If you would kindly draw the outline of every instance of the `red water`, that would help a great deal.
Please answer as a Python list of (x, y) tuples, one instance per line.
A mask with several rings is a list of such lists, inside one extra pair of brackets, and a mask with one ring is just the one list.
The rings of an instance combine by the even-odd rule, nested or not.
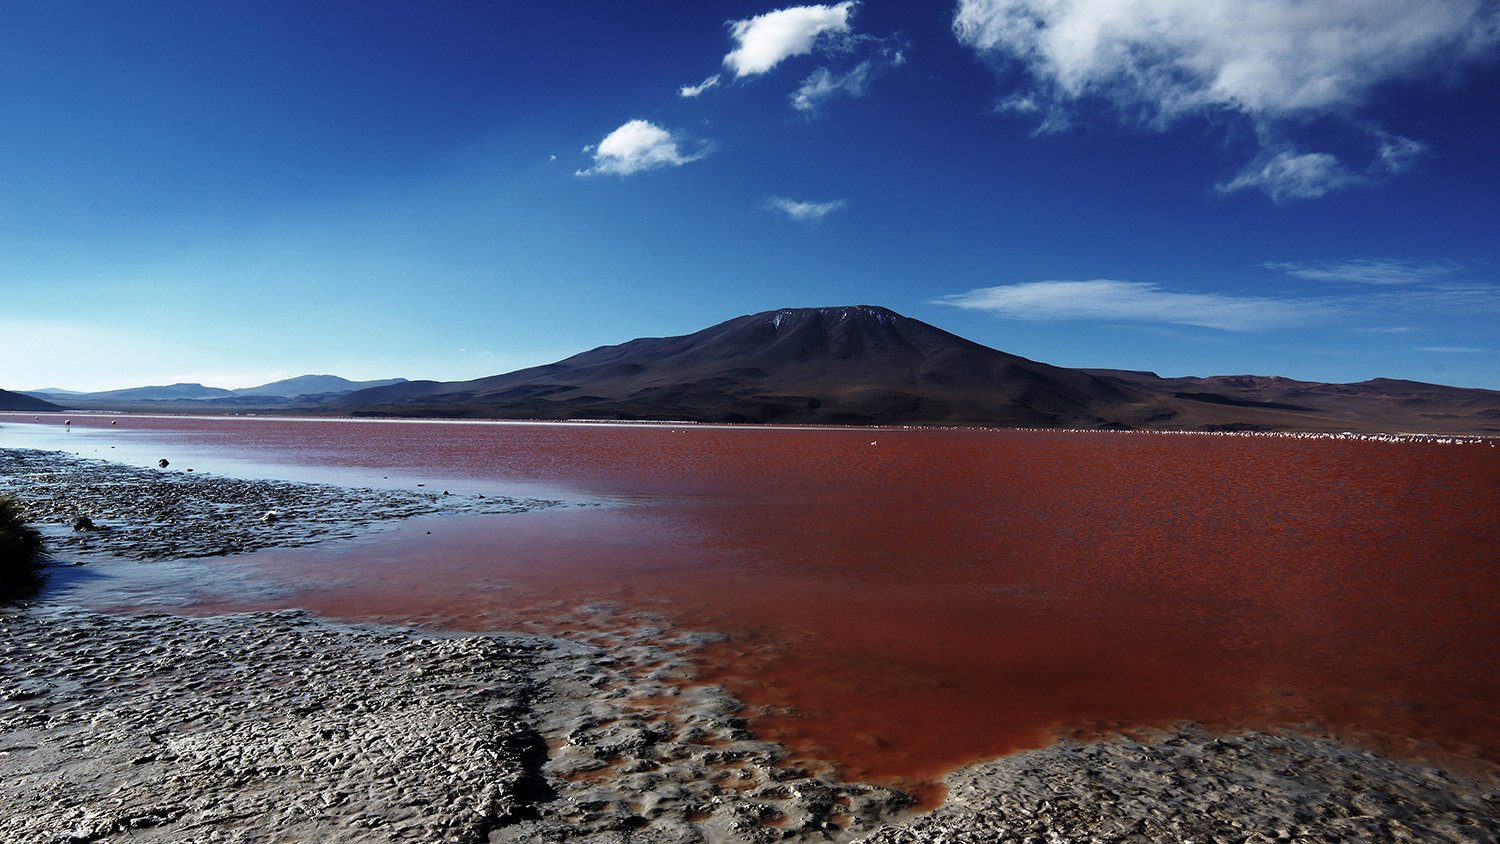
[(1257, 437), (962, 430), (746, 429), (574, 426), (499, 426), (153, 420), (187, 442), (217, 437), (263, 458), (481, 481), (545, 482), (625, 504), (504, 516), (419, 520), (355, 543), (246, 557), (265, 574), (306, 587), (291, 603), (346, 618), (419, 621), (463, 628), (501, 628), (586, 602), (614, 601), (732, 637), (698, 656), (705, 679), (725, 683), (751, 705), (751, 727), (807, 757), (833, 761), (846, 776), (917, 788), (965, 762), (1045, 743), (1060, 731), (1096, 732), (1193, 720), (1225, 728), (1306, 725), (1416, 756), (1500, 760), (1500, 447)]

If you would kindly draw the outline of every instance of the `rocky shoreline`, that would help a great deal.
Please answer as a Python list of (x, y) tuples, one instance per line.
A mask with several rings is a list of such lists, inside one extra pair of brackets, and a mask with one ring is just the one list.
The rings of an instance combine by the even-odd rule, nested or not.
[(1322, 738), (1255, 732), (1217, 736), (1190, 723), (1146, 740), (1118, 739), (1086, 744), (1069, 742), (972, 766), (950, 775), (946, 803), (928, 815), (900, 822), (862, 840), (868, 844), (910, 844), (940, 841), (952, 844), (1004, 841), (1097, 840), (1125, 842), (1335, 842), (1348, 841), (1491, 842), (1500, 840), (1500, 780), (1464, 778), (1436, 768), (1398, 761)]
[[(273, 480), (251, 480), (162, 468), (146, 468), (48, 451), (0, 448), (0, 492), (16, 495), (23, 517), (46, 533), (53, 557), (102, 554), (143, 560), (219, 556), (273, 547), (295, 547), (332, 539), (352, 538), (381, 522), (439, 513), (513, 513), (559, 505), (557, 501), (393, 489), (365, 489)], [(72, 529), (81, 517), (89, 520), (89, 529)]]
[[(566, 639), (521, 633), (465, 634), (335, 623), (295, 611), (194, 618), (173, 615), (121, 616), (65, 606), (46, 598), (0, 611), (0, 829), (0, 841), (258, 842), (262, 841), (585, 842), (793, 842), (1194, 841), (1500, 840), (1500, 781), (1492, 775), (1462, 776), (1297, 734), (1215, 735), (1189, 724), (1151, 738), (1069, 743), (974, 765), (950, 775), (948, 800), (930, 813), (913, 814), (899, 791), (840, 780), (829, 767), (788, 759), (781, 747), (755, 740), (739, 703), (722, 689), (693, 682), (692, 649), (710, 638), (612, 607), (581, 607), (558, 623), (574, 631)], [(548, 503), (158, 473), (46, 452), (0, 451), (0, 487), (16, 493), (65, 541), (79, 501), (115, 530), (88, 532), (66, 548), (70, 558), (117, 554), (148, 560), (210, 555), (359, 534), (381, 520), (435, 512), (505, 512)], [(288, 517), (264, 524), (258, 517), (273, 508)]]

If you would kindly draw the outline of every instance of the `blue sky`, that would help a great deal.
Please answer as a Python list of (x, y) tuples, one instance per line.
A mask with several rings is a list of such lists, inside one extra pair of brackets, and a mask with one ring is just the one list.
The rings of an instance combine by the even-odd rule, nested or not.
[(1010, 353), (1061, 365), (1150, 369), (1165, 375), (1255, 373), (1337, 382), (1383, 376), (1500, 389), (1500, 8), (1496, 0), (875, 0), (799, 6), (736, 2), (105, 2), (18, 0), (0, 8), (0, 387), (95, 389), (189, 381), (236, 388), (305, 373), (454, 380), (498, 373), (637, 337), (684, 334), (742, 314), (784, 307), (877, 303)]

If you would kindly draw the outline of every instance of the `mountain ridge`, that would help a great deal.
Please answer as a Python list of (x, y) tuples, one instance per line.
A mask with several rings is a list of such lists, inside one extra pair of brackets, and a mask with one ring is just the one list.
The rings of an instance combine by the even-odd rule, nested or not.
[(281, 380), (253, 387), (235, 389), (230, 392), (238, 395), (271, 396), (287, 398), (296, 398), (308, 395), (326, 395), (395, 384), (403, 383), (408, 379), (400, 378), (354, 381), (333, 375), (317, 375), (309, 374)]
[[(593, 349), (551, 364), (463, 382), (420, 382), (347, 394), (329, 404), (359, 413), (399, 413), (420, 408), (440, 414), (539, 418), (689, 419), (698, 421), (861, 424), (918, 421), (930, 424), (1050, 425), (1062, 421), (1091, 425), (1109, 421), (1096, 413), (1104, 404), (1121, 407), (1152, 401), (1131, 387), (997, 351), (878, 306), (861, 305), (830, 308), (782, 309), (735, 318), (688, 335), (639, 339)], [(1147, 413), (1120, 412), (1121, 424), (1143, 421)]]
[(734, 318), (688, 335), (638, 339), (592, 349), (550, 364), (459, 382), (419, 381), (347, 394), (331, 401), (327, 407), (355, 415), (552, 419), (605, 419), (812, 424), (916, 424), (1200, 430), (1430, 430), (1436, 432), (1500, 432), (1500, 392), (1379, 379), (1352, 385), (1301, 382), (1276, 376), (1211, 376), (1207, 378), (1164, 378), (1145, 371), (1061, 368), (995, 350), (876, 305), (778, 310)]
[(0, 410), (13, 411), (35, 411), (40, 412), (59, 411), (64, 409), (62, 406), (47, 400), (33, 396), (27, 393), (0, 389)]
[(304, 375), (247, 388), (229, 389), (205, 386), (198, 383), (181, 383), (90, 392), (83, 392), (52, 388), (44, 390), (18, 391), (22, 394), (54, 402), (62, 402), (68, 407), (110, 409), (138, 404), (172, 405), (190, 403), (210, 407), (217, 405), (234, 406), (279, 405), (289, 400), (312, 399), (314, 403), (360, 389), (404, 383), (404, 378), (355, 381), (332, 375)]
[[(620, 420), (798, 424), (953, 425), (1215, 431), (1332, 431), (1500, 434), (1500, 392), (1380, 378), (1345, 385), (1248, 374), (1164, 378), (1150, 371), (1064, 368), (996, 350), (877, 305), (787, 308), (740, 316), (686, 335), (641, 338), (595, 347), (555, 362), (506, 373), (453, 382), (394, 379), (366, 383), (315, 374), (233, 391), (195, 384), (45, 397), (68, 408), (186, 412), (277, 412), (328, 415), (557, 420)], [(362, 389), (301, 392), (360, 384)]]

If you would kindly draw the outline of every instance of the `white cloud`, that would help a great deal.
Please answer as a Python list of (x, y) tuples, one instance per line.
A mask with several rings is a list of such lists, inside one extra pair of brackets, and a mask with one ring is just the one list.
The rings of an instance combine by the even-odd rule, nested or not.
[(953, 27), (962, 42), (982, 52), (1024, 62), (1046, 99), (1058, 100), (1096, 94), (1169, 120), (1183, 113), (1225, 107), (1249, 113), (1325, 112), (1359, 104), (1375, 85), (1483, 54), (1500, 38), (1494, 5), (1483, 0), (960, 0)]
[(774, 197), (767, 202), (766, 208), (785, 214), (789, 218), (798, 222), (815, 223), (835, 212), (847, 207), (848, 201), (843, 199), (821, 202), (798, 201), (778, 197)]
[(708, 153), (704, 147), (694, 152), (685, 152), (676, 138), (666, 130), (645, 120), (632, 119), (613, 131), (596, 145), (585, 146), (584, 151), (593, 153), (594, 165), (587, 169), (576, 171), (575, 175), (583, 176), (601, 174), (628, 175), (651, 170), (680, 166), (700, 159)]
[[(1160, 129), (1188, 116), (1236, 113), (1252, 122), (1267, 151), (1222, 189), (1260, 188), (1279, 201), (1313, 197), (1404, 171), (1424, 148), (1420, 142), (1395, 136), (1351, 117), (1380, 85), (1414, 77), (1436, 75), (1489, 55), (1500, 42), (1500, 5), (1490, 0), (960, 0), (953, 24), (958, 40), (1001, 65), (1024, 68), (1030, 82), (1002, 99), (1001, 108), (1037, 117), (1040, 131), (1066, 129), (1081, 102), (1104, 102), (1129, 119)], [(1299, 131), (1309, 118), (1330, 116), (1348, 122), (1366, 135), (1373, 148), (1370, 164), (1356, 173), (1325, 152), (1299, 152), (1286, 143), (1286, 133)]]
[(1217, 294), (1179, 293), (1163, 290), (1155, 283), (1112, 280), (1067, 281), (1051, 280), (978, 289), (933, 300), (937, 304), (982, 311), (1006, 318), (1051, 321), (1074, 320), (1112, 321), (1117, 320), (1180, 324), (1227, 330), (1245, 331), (1276, 328), (1306, 322), (1326, 314), (1328, 307), (1266, 297), (1236, 297)]
[(1326, 153), (1299, 153), (1289, 150), (1283, 150), (1270, 154), (1263, 154), (1248, 165), (1230, 181), (1217, 186), (1222, 193), (1230, 193), (1249, 188), (1261, 189), (1277, 204), (1295, 200), (1315, 198), (1332, 191), (1367, 183), (1365, 177), (1350, 171), (1333, 155)]
[(730, 33), (738, 46), (724, 57), (723, 62), (738, 78), (765, 73), (787, 58), (811, 53), (820, 39), (847, 33), (850, 29), (849, 19), (855, 5), (852, 0), (838, 4), (790, 7), (730, 23)]
[(1460, 265), (1451, 261), (1410, 261), (1390, 259), (1351, 259), (1339, 261), (1301, 262), (1267, 262), (1265, 267), (1305, 280), (1354, 283), (1387, 286), (1445, 280), (1460, 271)]
[(1430, 346), (1426, 347), (1419, 347), (1415, 350), (1422, 352), (1467, 354), (1472, 353), (1487, 353), (1491, 350), (1483, 348), (1452, 346)]
[(720, 84), (721, 78), (719, 74), (713, 74), (705, 79), (697, 85), (689, 86), (682, 86), (679, 90), (679, 96), (683, 98), (693, 98), (697, 97), (709, 89), (716, 87)]

